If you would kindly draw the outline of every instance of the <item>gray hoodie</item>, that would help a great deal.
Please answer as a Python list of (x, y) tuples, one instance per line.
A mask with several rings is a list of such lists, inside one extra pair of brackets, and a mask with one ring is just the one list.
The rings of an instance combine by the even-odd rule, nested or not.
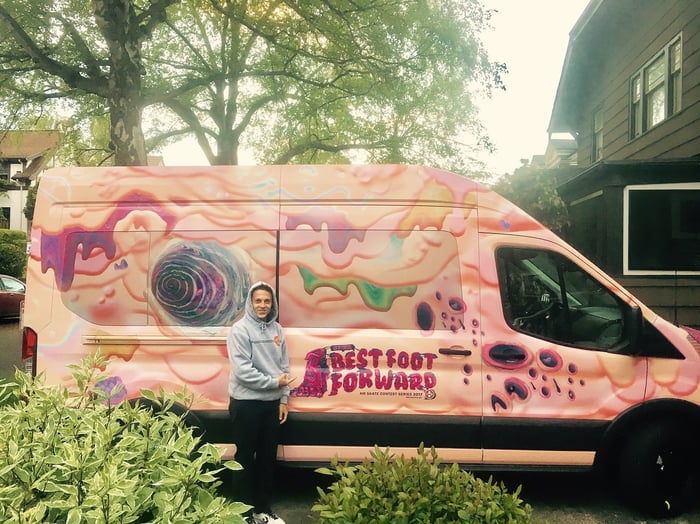
[[(276, 295), (272, 286), (263, 282), (257, 282), (251, 286), (246, 299), (244, 316), (232, 326), (227, 339), (227, 347), (231, 368), (229, 383), (229, 395), (236, 400), (280, 400), (281, 404), (286, 404), (289, 393), (289, 387), (278, 387), (278, 376), (289, 372), (289, 363), (286, 343), (281, 325), (276, 321), (278, 314), (278, 307)], [(252, 297), (254, 290), (264, 285), (272, 290), (272, 304), (270, 312), (264, 320), (258, 319), (253, 308)]]

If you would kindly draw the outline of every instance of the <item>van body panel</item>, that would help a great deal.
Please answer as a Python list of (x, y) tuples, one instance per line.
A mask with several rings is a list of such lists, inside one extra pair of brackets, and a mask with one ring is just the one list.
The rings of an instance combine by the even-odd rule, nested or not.
[[(110, 356), (104, 389), (121, 385), (117, 399), (139, 399), (140, 390), (190, 391), (211, 439), (226, 441), (229, 369), (226, 340), (231, 324), (242, 315), (246, 292), (255, 280), (268, 280), (278, 290), (280, 322), (285, 327), (292, 375), (298, 377), (289, 399), (290, 418), (283, 431), (280, 458), (294, 462), (322, 461), (341, 449), (349, 459), (365, 456), (373, 444), (411, 450), (422, 441), (464, 464), (589, 466), (613, 426), (623, 415), (661, 398), (697, 408), (700, 401), (700, 343), (690, 332), (664, 321), (541, 224), (491, 190), (460, 176), (424, 166), (344, 166), (152, 167), (56, 169), (41, 176), (32, 228), (24, 323), (38, 333), (37, 367), (51, 383), (74, 385), (68, 366), (97, 351)], [(633, 306), (641, 309), (643, 328), (640, 345), (630, 343), (625, 314)]]

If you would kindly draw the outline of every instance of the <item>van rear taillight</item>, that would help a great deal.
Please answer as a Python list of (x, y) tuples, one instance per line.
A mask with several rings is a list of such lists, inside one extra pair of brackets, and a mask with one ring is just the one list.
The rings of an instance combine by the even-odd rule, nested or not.
[(36, 376), (36, 361), (38, 340), (37, 333), (32, 329), (26, 326), (23, 328), (22, 345), (22, 370), (32, 376)]

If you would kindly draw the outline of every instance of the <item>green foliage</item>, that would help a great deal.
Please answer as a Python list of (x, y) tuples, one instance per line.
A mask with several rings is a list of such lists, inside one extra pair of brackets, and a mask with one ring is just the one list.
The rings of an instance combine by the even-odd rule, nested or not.
[(338, 479), (325, 491), (318, 487), (319, 498), (311, 510), (318, 512), (322, 523), (386, 524), (497, 523), (526, 523), (530, 521), (531, 507), (519, 498), (520, 487), (512, 494), (508, 493), (504, 485), (494, 483), (491, 479), (484, 481), (465, 471), (461, 470), (457, 464), (443, 466), (434, 448), (427, 452), (421, 443), (416, 457), (408, 459), (392, 455), (388, 449), (382, 450), (375, 446), (370, 458), (357, 466), (343, 465), (334, 460), (331, 468), (319, 468), (318, 472), (334, 476)]
[[(215, 474), (221, 470), (221, 458), (216, 447), (202, 443), (184, 423), (184, 416), (175, 415), (170, 409), (176, 401), (187, 400), (185, 395), (166, 395), (143, 391), (151, 407), (126, 402), (114, 405), (113, 398), (119, 394), (119, 388), (106, 388), (100, 371), (106, 360), (99, 356), (86, 358), (81, 366), (72, 367), (78, 391), (44, 385), (18, 370), (13, 383), (0, 383), (0, 521), (10, 523), (78, 522), (101, 523), (155, 522), (162, 523), (242, 523), (241, 513), (250, 507), (241, 503), (229, 502), (215, 493), (219, 483)], [(224, 466), (236, 470), (240, 465), (227, 462)]]
[(26, 232), (15, 230), (0, 230), (0, 244), (10, 243), (15, 245), (21, 248), (26, 248), (27, 236)]
[(29, 221), (33, 220), (34, 209), (35, 207), (38, 188), (38, 179), (37, 182), (28, 188), (27, 193), (25, 205), (23, 212), (25, 218)]
[(529, 166), (518, 167), (512, 175), (504, 175), (493, 184), (492, 189), (512, 202), (560, 236), (564, 236), (570, 223), (567, 207), (557, 191), (557, 180), (556, 171)]
[(59, 119), (49, 125), (61, 129), (64, 140), (57, 156), (65, 165), (90, 165), (106, 161), (145, 162), (145, 148), (153, 151), (185, 136), (194, 137), (211, 164), (238, 164), (241, 147), (265, 163), (392, 162), (426, 164), (475, 176), (474, 151), (491, 147), (474, 103), (476, 96), (503, 88), (504, 65), (490, 60), (480, 37), (489, 26), (491, 13), (480, 0), (428, 0), (334, 2), (311, 0), (304, 2), (187, 0), (147, 0), (129, 3), (129, 9), (118, 9), (113, 2), (66, 0), (2, 0), (0, 10), (0, 128), (27, 126), (44, 114)]
[(27, 235), (23, 231), (9, 230), (0, 230), (0, 273), (5, 274), (19, 278), (23, 278), (25, 274), (27, 259), (26, 249)]

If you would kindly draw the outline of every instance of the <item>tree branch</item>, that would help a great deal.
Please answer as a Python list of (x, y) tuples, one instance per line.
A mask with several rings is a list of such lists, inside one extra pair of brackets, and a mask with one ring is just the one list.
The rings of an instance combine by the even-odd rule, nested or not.
[(79, 69), (56, 61), (51, 58), (41, 50), (10, 13), (0, 3), (0, 20), (4, 20), (15, 40), (36, 66), (34, 70), (42, 70), (63, 80), (68, 85), (96, 95), (105, 96), (107, 84), (103, 77), (93, 78), (86, 78)]

